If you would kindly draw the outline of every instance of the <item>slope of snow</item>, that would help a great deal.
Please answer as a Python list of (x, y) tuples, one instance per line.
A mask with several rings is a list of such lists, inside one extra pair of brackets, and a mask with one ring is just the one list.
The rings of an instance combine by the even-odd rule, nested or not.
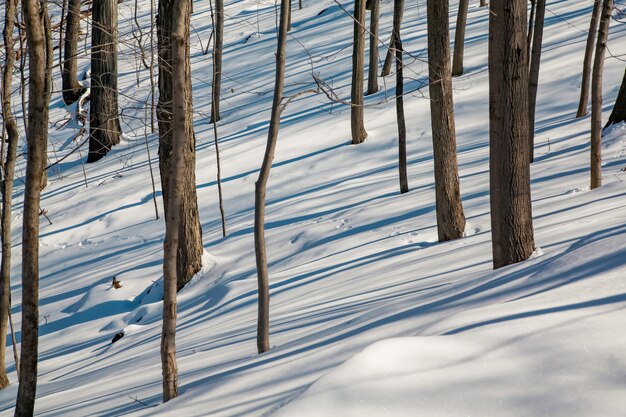
[[(180, 397), (161, 405), (160, 335), (163, 222), (155, 219), (149, 161), (157, 178), (157, 201), (162, 215), (158, 178), (157, 138), (146, 124), (145, 104), (150, 102), (148, 71), (142, 68), (136, 78), (137, 49), (133, 37), (132, 2), (120, 3), (120, 103), (125, 140), (101, 162), (82, 167), (86, 147), (52, 168), (42, 203), (53, 223), (41, 222), (40, 358), (36, 413), (47, 416), (263, 416), (276, 411), (281, 415), (349, 415), (366, 395), (371, 413), (383, 414), (383, 406), (399, 414), (403, 404), (439, 415), (461, 411), (486, 416), (523, 415), (617, 415), (626, 406), (624, 366), (623, 290), (626, 187), (622, 152), (623, 130), (613, 129), (605, 151), (604, 188), (588, 191), (589, 117), (575, 119), (583, 54), (591, 2), (583, 0), (549, 0), (539, 92), (535, 160), (531, 171), (537, 254), (529, 261), (496, 271), (491, 270), (488, 171), (487, 10), (472, 2), (469, 13), (466, 50), (466, 75), (455, 80), (455, 104), (462, 197), (468, 223), (464, 240), (437, 244), (428, 90), (417, 91), (426, 78), (425, 1), (407, 2), (404, 45), (411, 54), (406, 71), (406, 100), (410, 194), (398, 194), (394, 78), (379, 79), (382, 91), (367, 98), (366, 125), (369, 135), (364, 145), (349, 146), (349, 109), (320, 95), (304, 95), (293, 102), (283, 115), (277, 153), (268, 189), (267, 235), (271, 285), (271, 352), (256, 355), (256, 279), (253, 242), (254, 186), (266, 138), (273, 87), (275, 36), (274, 1), (227, 1), (222, 119), (218, 125), (229, 236), (221, 238), (210, 108), (211, 57), (202, 53), (211, 31), (208, 3), (195, 1), (191, 37), (198, 194), (206, 255), (204, 272), (180, 293), (177, 337)], [(333, 0), (304, 1), (304, 10), (293, 10), (293, 28), (288, 40), (286, 96), (314, 86), (311, 71), (323, 78), (342, 99), (350, 96), (352, 21)], [(604, 78), (605, 118), (615, 100), (624, 68), (626, 25), (614, 20)], [(52, 100), (49, 155), (52, 163), (74, 149), (75, 124), (61, 125), (70, 113), (56, 92)], [(13, 315), (20, 340), (20, 231), (25, 161), (20, 157), (16, 182), (12, 281)], [(11, 415), (17, 388), (15, 383), (0, 393), (0, 414)], [(390, 32), (392, 3), (382, 2), (381, 35), (385, 42)], [(150, 2), (140, 0), (139, 20), (146, 40)], [(79, 75), (90, 64), (86, 55), (79, 60)], [(9, 357), (10, 380), (16, 382), (15, 368)], [(123, 284), (118, 290), (110, 286), (113, 276)], [(568, 401), (575, 388), (584, 392)], [(381, 387), (385, 372), (391, 385)], [(115, 333), (125, 335), (112, 345)]]

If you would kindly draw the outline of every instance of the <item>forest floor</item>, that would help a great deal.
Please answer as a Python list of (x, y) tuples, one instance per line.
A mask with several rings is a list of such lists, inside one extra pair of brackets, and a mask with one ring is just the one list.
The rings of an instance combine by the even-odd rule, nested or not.
[[(149, 72), (139, 65), (132, 2), (120, 2), (120, 104), (124, 141), (100, 162), (83, 166), (86, 146), (51, 169), (41, 203), (53, 224), (41, 219), (40, 355), (36, 413), (41, 416), (436, 416), (623, 416), (626, 405), (626, 188), (626, 126), (615, 127), (604, 139), (604, 187), (589, 191), (589, 116), (575, 120), (583, 55), (592, 2), (585, 0), (548, 1), (537, 111), (535, 158), (531, 171), (536, 252), (529, 261), (492, 271), (488, 187), (488, 10), (470, 2), (464, 76), (455, 79), (455, 111), (462, 196), (467, 222), (465, 239), (437, 244), (426, 56), (426, 2), (407, 2), (403, 35), (407, 52), (405, 78), (410, 193), (399, 195), (393, 75), (379, 81), (382, 91), (366, 98), (366, 143), (350, 146), (349, 108), (318, 95), (299, 96), (283, 114), (277, 153), (268, 188), (267, 237), (271, 285), (271, 351), (257, 356), (255, 342), (257, 301), (253, 238), (254, 186), (266, 141), (273, 86), (276, 18), (274, 0), (226, 0), (222, 119), (218, 124), (228, 236), (222, 239), (217, 195), (215, 150), (210, 114), (211, 54), (203, 55), (212, 30), (208, 1), (195, 1), (191, 37), (198, 194), (205, 250), (204, 269), (179, 295), (177, 346), (181, 396), (162, 405), (160, 356), (162, 255), (164, 230), (160, 192), (157, 197), (161, 218), (155, 221), (150, 165), (158, 182), (158, 137), (151, 133), (145, 105), (150, 103)], [(293, 28), (288, 39), (286, 96), (314, 87), (312, 72), (326, 81), (343, 100), (350, 94), (352, 20), (333, 0), (304, 1), (304, 10), (293, 9)], [(604, 77), (604, 121), (609, 116), (624, 70), (626, 24), (613, 20)], [(12, 311), (19, 341), (21, 312), (20, 259), (25, 159), (18, 159), (13, 238)], [(50, 162), (73, 151), (77, 123), (62, 124), (76, 109), (65, 107), (58, 92), (51, 99)], [(12, 415), (17, 388), (15, 366), (9, 357), (10, 386), (0, 393), (0, 415)], [(389, 40), (393, 2), (382, 2), (381, 38)], [(143, 42), (149, 42), (150, 3), (139, 0)], [(79, 57), (79, 74), (89, 67), (88, 55)], [(451, 1), (451, 27), (454, 31), (457, 2)], [(122, 283), (118, 290), (110, 286), (113, 276)], [(54, 87), (61, 90), (58, 67)], [(124, 338), (110, 342), (119, 331)]]

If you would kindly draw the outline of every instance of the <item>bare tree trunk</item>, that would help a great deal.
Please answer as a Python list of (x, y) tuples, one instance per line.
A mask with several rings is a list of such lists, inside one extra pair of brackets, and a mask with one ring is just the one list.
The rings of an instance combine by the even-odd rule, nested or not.
[(610, 116), (607, 123), (604, 128), (605, 128), (612, 124), (615, 124), (626, 121), (626, 70), (624, 75), (618, 95), (614, 107)]
[(461, 238), (465, 228), (465, 219), (461, 200), (456, 149), (456, 140), (450, 60), (449, 23), (449, 5), (448, 0), (427, 0), (429, 82), (431, 118), (435, 172), (436, 204), (438, 236), (440, 242)]
[(276, 69), (274, 95), (266, 148), (258, 179), (255, 184), (255, 222), (254, 231), (255, 253), (258, 281), (259, 298), (258, 311), (257, 344), (258, 354), (270, 350), (269, 331), (269, 277), (265, 238), (265, 212), (266, 190), (277, 142), (280, 125), (281, 103), (283, 98), (285, 65), (285, 58), (289, 5), (290, 0), (281, 0), (279, 31), (276, 56)]
[(533, 40), (533, 35), (535, 20), (536, 4), (537, 0), (530, 0), (531, 6), (530, 16), (528, 20), (527, 43), (527, 55), (530, 61), (531, 52), (531, 48)]
[(61, 20), (59, 26), (59, 41), (58, 45), (59, 51), (59, 65), (62, 66), (63, 62), (63, 53), (64, 33), (65, 17), (67, 13), (68, 0), (63, 0), (62, 5), (61, 16)]
[(29, 96), (28, 111), (29, 127), (25, 193), (24, 197), (22, 253), (22, 320), (20, 378), (15, 412), (15, 416), (33, 416), (37, 379), (38, 343), (38, 324), (39, 320), (38, 303), (39, 273), (39, 227), (40, 195), (42, 188), (42, 171), (44, 166), (48, 129), (48, 113), (50, 80), (46, 79), (48, 60), (46, 53), (45, 24), (44, 17), (47, 12), (45, 1), (23, 0), (23, 12), (28, 44), (29, 66)]
[(466, 26), (469, 3), (469, 0), (460, 0), (459, 3), (455, 33), (454, 53), (453, 57), (452, 76), (459, 76), (463, 74), (464, 70), (463, 57), (464, 59), (464, 47)]
[(404, 92), (403, 67), (403, 49), (400, 30), (401, 30), (402, 19), (404, 7), (404, 0), (394, 0), (393, 30), (394, 48), (396, 52), (396, 111), (398, 128), (399, 148), (399, 174), (400, 194), (407, 193), (409, 190), (407, 168), (406, 133), (406, 129), (403, 98)]
[[(3, 69), (2, 88), (2, 103), (3, 127), (7, 134), (8, 144), (6, 154), (6, 160), (3, 164), (2, 180), (0, 184), (0, 189), (2, 193), (2, 205), (0, 235), (2, 246), (2, 255), (0, 268), (0, 389), (4, 389), (10, 382), (6, 373), (6, 344), (7, 328), (10, 311), (10, 279), (11, 257), (11, 219), (13, 184), (19, 134), (16, 121), (11, 109), (12, 87), (12, 77), (14, 69), (15, 55), (13, 35), (14, 23), (18, 0), (6, 0), (5, 5), (5, 21), (3, 35), (5, 50), (5, 65)], [(5, 157), (1, 154), (0, 159)]]
[(224, 25), (224, 0), (215, 0), (215, 31), (213, 57), (213, 71), (214, 73), (212, 87), (212, 100), (211, 123), (215, 123), (221, 119), (220, 114), (220, 96), (221, 88), (222, 66), (223, 45)]
[[(202, 232), (199, 218), (196, 188), (195, 136), (193, 130), (193, 116), (192, 101), (188, 102), (186, 125), (187, 132), (184, 149), (185, 155), (184, 174), (182, 178), (181, 221), (177, 259), (177, 289), (181, 290), (201, 268), (203, 248), (202, 243)], [(171, 72), (172, 64), (170, 41), (172, 28), (171, 13), (173, 0), (160, 0), (158, 6), (157, 27), (159, 58), (159, 99), (157, 107), (157, 111), (159, 130), (159, 164), (165, 211), (166, 217), (168, 211), (170, 166), (173, 149), (172, 142), (172, 126), (171, 122), (173, 93), (172, 76)], [(187, 51), (186, 60), (187, 82), (185, 87), (191, 100), (191, 78), (189, 58), (189, 51)], [(189, 36), (189, 26), (187, 26), (187, 39)]]
[(586, 45), (583, 66), (580, 100), (576, 116), (578, 118), (586, 115), (588, 102), (590, 83), (594, 46), (602, 4), (602, 0), (594, 0), (594, 3)]
[(527, 20), (526, 0), (491, 0), (490, 5), (489, 41), (490, 163), (490, 194), (493, 260), (494, 268), (498, 268), (525, 260), (533, 253), (534, 245), (530, 191), (530, 163), (527, 142), (528, 134), (528, 117), (519, 117), (528, 114), (528, 78), (529, 70), (525, 35)]
[(172, 0), (171, 7), (171, 31), (171, 78), (172, 88), (171, 143), (172, 147), (169, 171), (169, 192), (166, 215), (166, 234), (164, 246), (164, 291), (163, 326), (161, 344), (161, 353), (163, 377), (163, 401), (165, 402), (177, 396), (178, 378), (175, 341), (176, 329), (177, 256), (181, 221), (182, 204), (185, 169), (185, 149), (188, 145), (189, 126), (187, 112), (191, 107), (191, 97), (189, 65), (189, 48), (188, 41), (190, 18), (190, 0)]
[(378, 35), (380, 8), (380, 0), (371, 0), (367, 3), (371, 5), (370, 24), (369, 64), (368, 69), (368, 81), (367, 96), (377, 92), (379, 88), (377, 79), (378, 73), (378, 60), (379, 56), (378, 51)]
[(602, 184), (602, 168), (601, 164), (602, 158), (601, 146), (602, 140), (602, 85), (605, 55), (607, 46), (610, 22), (614, 4), (614, 0), (603, 0), (602, 10), (597, 40), (593, 69), (591, 84), (591, 98), (592, 102), (591, 121), (591, 189), (599, 188)]
[(364, 125), (363, 91), (364, 77), (364, 61), (365, 29), (365, 0), (355, 0), (354, 23), (354, 32), (352, 66), (351, 107), (351, 122), (352, 144), (359, 144), (365, 141), (367, 134)]
[(395, 54), (394, 48), (395, 42), (393, 31), (390, 40), (389, 47), (386, 54), (385, 59), (381, 73), (381, 77), (387, 77), (391, 72), (392, 65)]
[(534, 162), (534, 147), (535, 125), (536, 105), (540, 65), (545, 16), (546, 4), (546, 0), (536, 0), (536, 12), (534, 28), (534, 33), (532, 39), (532, 54), (530, 63), (529, 80), (529, 150), (530, 162)]
[(87, 162), (95, 162), (102, 158), (110, 151), (112, 147), (120, 142), (121, 130), (118, 114), (117, 69), (117, 26), (118, 19), (117, 0), (93, 0), (92, 29), (91, 78), (90, 123), (89, 151)]
[(484, 7), (487, 6), (487, 1), (485, 0), (480, 0), (480, 7)]

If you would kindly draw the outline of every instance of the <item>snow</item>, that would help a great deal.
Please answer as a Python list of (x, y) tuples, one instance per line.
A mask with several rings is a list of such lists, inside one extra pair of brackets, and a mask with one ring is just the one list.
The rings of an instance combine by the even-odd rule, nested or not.
[[(211, 31), (208, 2), (195, 2), (191, 37), (198, 194), (205, 249), (204, 269), (179, 295), (177, 345), (181, 396), (162, 405), (160, 356), (162, 253), (164, 229), (158, 171), (158, 138), (151, 132), (144, 104), (150, 102), (148, 71), (142, 68), (137, 85), (131, 2), (120, 3), (120, 105), (125, 140), (100, 162), (83, 167), (86, 147), (52, 168), (42, 203), (53, 223), (41, 222), (40, 355), (36, 413), (47, 416), (348, 416), (352, 415), (513, 416), (621, 416), (626, 407), (625, 292), (626, 189), (622, 148), (626, 135), (623, 125), (614, 127), (604, 135), (604, 187), (589, 192), (589, 117), (575, 119), (585, 38), (592, 4), (586, 0), (548, 1), (538, 102), (535, 162), (532, 167), (532, 198), (537, 251), (528, 262), (492, 271), (488, 187), (488, 145), (487, 10), (472, 2), (468, 18), (465, 75), (454, 81), (461, 190), (468, 223), (463, 240), (437, 244), (428, 89), (406, 96), (410, 194), (398, 195), (394, 76), (379, 80), (382, 91), (366, 98), (366, 143), (349, 146), (349, 109), (320, 95), (301, 95), (283, 113), (277, 153), (268, 188), (267, 235), (271, 287), (271, 351), (256, 355), (256, 279), (253, 242), (254, 188), (267, 134), (274, 76), (275, 14), (274, 1), (227, 1), (222, 116), (218, 124), (228, 236), (221, 238), (210, 108), (211, 57), (202, 53)], [(323, 78), (343, 100), (350, 95), (352, 20), (331, 0), (321, 0), (293, 9), (293, 27), (288, 40), (286, 96), (315, 86), (311, 72)], [(407, 59), (405, 91), (413, 91), (426, 81), (425, 1), (407, 2), (403, 41), (414, 58)], [(623, 75), (626, 25), (613, 20), (604, 77), (604, 121), (608, 117)], [(18, 159), (13, 225), (12, 312), (20, 342), (20, 235), (25, 159)], [(56, 92), (51, 101), (50, 162), (74, 150), (78, 124), (61, 125), (71, 112)], [(0, 393), (0, 415), (12, 415), (17, 388), (14, 363), (8, 358), (10, 386)], [(155, 220), (146, 141), (155, 175), (161, 219)], [(382, 2), (381, 35), (386, 42), (390, 32), (392, 3)], [(140, 0), (139, 20), (147, 35), (149, 2)], [(88, 56), (79, 57), (79, 75), (89, 66)], [(122, 283), (118, 290), (110, 286), (113, 276)], [(19, 100), (13, 101), (17, 118), (21, 120)], [(452, 23), (458, 2), (451, 1)], [(62, 85), (55, 69), (55, 90)], [(112, 345), (114, 334), (125, 333)]]

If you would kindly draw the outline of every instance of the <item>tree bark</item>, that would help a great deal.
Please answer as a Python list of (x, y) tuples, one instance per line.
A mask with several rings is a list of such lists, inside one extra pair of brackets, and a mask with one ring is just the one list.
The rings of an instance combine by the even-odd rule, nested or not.
[(274, 94), (267, 143), (263, 160), (258, 179), (255, 184), (255, 224), (254, 229), (255, 255), (257, 271), (259, 296), (258, 313), (257, 342), (258, 354), (265, 352), (270, 349), (269, 334), (269, 277), (265, 238), (265, 206), (267, 185), (274, 156), (280, 127), (281, 103), (283, 98), (285, 65), (285, 58), (289, 5), (290, 0), (281, 0), (278, 40), (277, 46)]
[(354, 32), (352, 66), (351, 107), (351, 122), (352, 144), (359, 144), (365, 141), (367, 134), (364, 125), (363, 91), (364, 77), (364, 61), (365, 29), (365, 0), (355, 0), (354, 23)]
[(603, 0), (603, 2), (596, 47), (591, 84), (591, 98), (592, 102), (591, 121), (591, 156), (590, 160), (591, 170), (591, 175), (590, 188), (594, 189), (602, 186), (602, 152), (601, 148), (602, 138), (602, 85), (605, 55), (607, 46), (610, 22), (614, 4), (614, 0)]
[(389, 47), (386, 54), (385, 59), (381, 73), (381, 77), (387, 77), (391, 72), (392, 65), (395, 54), (394, 48), (395, 42), (393, 31), (389, 43)]
[(220, 112), (220, 96), (221, 88), (222, 66), (223, 45), (224, 25), (224, 0), (215, 0), (215, 4), (216, 8), (215, 13), (215, 33), (213, 57), (213, 68), (214, 74), (212, 88), (212, 102), (211, 123), (215, 123), (221, 119)]
[(536, 11), (533, 35), (532, 38), (532, 54), (530, 63), (529, 80), (529, 131), (529, 155), (531, 164), (534, 160), (534, 146), (535, 126), (536, 104), (538, 87), (540, 64), (546, 5), (546, 0), (536, 0)]
[(52, 80), (46, 79), (48, 61), (45, 34), (45, 17), (47, 10), (45, 1), (23, 0), (23, 13), (28, 45), (29, 71), (29, 92), (28, 113), (29, 127), (26, 177), (23, 216), (22, 261), (22, 324), (20, 378), (15, 412), (15, 416), (33, 416), (37, 381), (38, 339), (38, 324), (39, 320), (38, 303), (39, 273), (39, 222), (40, 200), (48, 130), (49, 88)]
[(190, 0), (172, 0), (171, 13), (166, 15), (171, 18), (171, 72), (172, 94), (171, 135), (171, 153), (169, 171), (169, 184), (166, 217), (166, 235), (164, 245), (164, 291), (163, 326), (161, 344), (161, 352), (163, 379), (163, 401), (165, 402), (177, 396), (178, 377), (175, 342), (176, 326), (177, 259), (181, 221), (182, 204), (185, 169), (185, 149), (188, 145), (189, 126), (187, 113), (191, 107), (191, 97), (189, 63), (189, 49), (188, 40), (190, 20)]
[(435, 174), (436, 204), (438, 236), (440, 242), (461, 238), (465, 228), (465, 219), (461, 200), (456, 149), (456, 140), (450, 60), (449, 23), (449, 5), (448, 0), (427, 0), (428, 37), (429, 86)]
[[(189, 58), (189, 50), (186, 52), (186, 89), (189, 100), (187, 104), (186, 119), (187, 134), (184, 148), (185, 154), (184, 174), (182, 178), (181, 221), (177, 259), (177, 290), (182, 289), (201, 268), (203, 248), (202, 243), (202, 232), (199, 218), (196, 188), (195, 136), (193, 130), (193, 111), (191, 99), (191, 76)], [(172, 52), (170, 42), (172, 28), (171, 13), (174, 0), (160, 0), (158, 5), (157, 28), (159, 64), (158, 73), (159, 99), (157, 109), (159, 132), (159, 164), (165, 212), (167, 217), (169, 200), (169, 176), (171, 159), (173, 150), (172, 143), (172, 110), (173, 90), (171, 70), (172, 66)], [(189, 36), (189, 26), (187, 26), (187, 39)]]
[(117, 0), (93, 0), (92, 27), (91, 80), (90, 115), (90, 129), (88, 163), (98, 161), (110, 151), (112, 147), (120, 142), (121, 130), (118, 114), (117, 69), (117, 25), (118, 19)]
[(537, 0), (530, 0), (531, 5), (530, 16), (528, 20), (527, 43), (527, 55), (530, 61), (531, 53), (531, 48), (533, 40), (533, 35), (535, 20), (535, 15), (537, 3)]
[[(3, 170), (2, 181), (0, 185), (0, 190), (2, 194), (2, 205), (0, 235), (2, 246), (2, 254), (0, 268), (0, 342), (0, 389), (4, 389), (10, 382), (6, 373), (6, 343), (7, 329), (10, 310), (10, 279), (11, 257), (11, 218), (13, 185), (19, 133), (17, 123), (11, 109), (12, 87), (12, 78), (15, 61), (15, 53), (13, 36), (14, 22), (18, 0), (7, 0), (5, 4), (5, 21), (3, 35), (5, 50), (5, 65), (3, 69), (2, 88), (2, 105), (3, 127), (7, 135), (7, 142), (6, 159), (2, 166)], [(0, 159), (5, 157), (1, 154)]]
[(455, 38), (452, 71), (452, 76), (459, 76), (463, 74), (464, 70), (463, 57), (464, 59), (464, 47), (466, 26), (469, 3), (469, 0), (460, 0), (459, 3), (455, 33)]
[(612, 124), (616, 124), (621, 122), (626, 121), (626, 70), (624, 75), (618, 95), (614, 107), (610, 116), (607, 123), (604, 128), (605, 128)]
[(394, 48), (396, 55), (396, 110), (398, 130), (399, 146), (399, 176), (400, 194), (407, 193), (409, 190), (407, 168), (406, 133), (406, 129), (403, 97), (404, 93), (403, 70), (403, 49), (401, 37), (401, 28), (404, 5), (404, 0), (394, 0), (393, 30)]
[(83, 88), (78, 81), (77, 74), (77, 66), (78, 44), (80, 29), (80, 10), (81, 0), (69, 0), (67, 11), (65, 36), (64, 41), (64, 59), (62, 69), (62, 79), (63, 99), (65, 104), (69, 105), (77, 101), (84, 92)]
[(576, 116), (578, 118), (587, 115), (587, 109), (590, 85), (591, 73), (594, 49), (594, 45), (596, 37), (598, 22), (602, 6), (602, 0), (595, 0), (594, 3), (586, 45), (583, 66), (580, 97), (579, 104)]
[(378, 34), (380, 10), (380, 0), (370, 0), (369, 5), (371, 6), (370, 21), (370, 34), (369, 55), (368, 78), (367, 96), (378, 92), (379, 87), (377, 78), (378, 76), (378, 60), (379, 56), (378, 51)]
[(530, 188), (530, 162), (527, 141), (529, 132), (528, 121), (528, 90), (529, 68), (526, 53), (526, 29), (527, 17), (526, 0), (492, 0), (490, 4), (489, 31), (489, 60), (490, 148), (490, 194), (493, 260), (494, 269), (525, 260), (533, 253), (534, 245)]

